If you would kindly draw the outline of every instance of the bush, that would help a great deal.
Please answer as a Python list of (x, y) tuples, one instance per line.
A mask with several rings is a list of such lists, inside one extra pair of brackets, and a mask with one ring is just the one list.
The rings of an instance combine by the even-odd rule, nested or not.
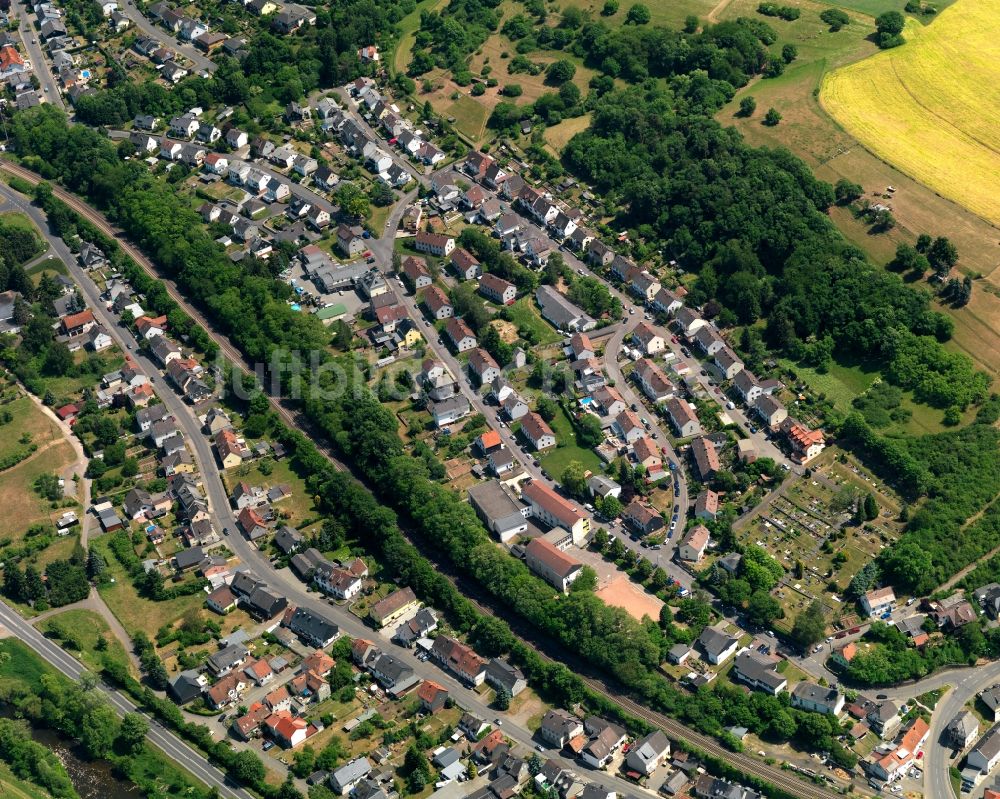
[(843, 10), (830, 8), (823, 11), (819, 15), (821, 20), (830, 26), (830, 31), (833, 32), (839, 31), (850, 23), (850, 18)]

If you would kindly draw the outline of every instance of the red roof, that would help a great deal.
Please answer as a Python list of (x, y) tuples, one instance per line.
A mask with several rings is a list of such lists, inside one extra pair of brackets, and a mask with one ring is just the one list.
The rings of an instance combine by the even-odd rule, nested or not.
[(56, 413), (60, 419), (65, 420), (74, 416), (79, 412), (79, 408), (74, 404), (68, 404), (56, 410)]
[(85, 325), (89, 323), (93, 323), (95, 320), (93, 313), (89, 308), (78, 313), (69, 315), (63, 318), (63, 325), (65, 330), (71, 330)]
[(499, 432), (495, 430), (489, 430), (481, 435), (479, 438), (479, 446), (485, 451), (502, 445), (502, 441)]
[(19, 52), (12, 45), (7, 45), (0, 49), (0, 69), (6, 70), (13, 65), (23, 65), (24, 61)]

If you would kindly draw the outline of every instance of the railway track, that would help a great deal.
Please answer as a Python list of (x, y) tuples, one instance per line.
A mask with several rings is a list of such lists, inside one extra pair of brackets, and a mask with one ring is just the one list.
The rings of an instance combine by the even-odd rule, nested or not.
[[(626, 712), (664, 731), (670, 738), (688, 743), (748, 774), (759, 778), (801, 799), (837, 799), (841, 793), (808, 781), (803, 777), (762, 762), (748, 755), (727, 750), (710, 737), (696, 731), (673, 719), (644, 707), (599, 679), (581, 674), (581, 678), (592, 691), (619, 706)], [(74, 195), (52, 183), (53, 194), (108, 237), (117, 241), (123, 252), (135, 261), (150, 277), (163, 283), (170, 297), (209, 333), (213, 341), (232, 364), (252, 374), (254, 365), (196, 308), (182, 296), (174, 283), (159, 272), (153, 263), (100, 214)], [(288, 406), (278, 398), (269, 397), (272, 407), (286, 424), (309, 435), (313, 427), (302, 414)], [(33, 184), (39, 183), (42, 179), (35, 173), (5, 159), (0, 161), (0, 169)], [(310, 435), (319, 450), (338, 469), (358, 476), (350, 466), (339, 459), (325, 442)], [(537, 631), (523, 631), (524, 623), (516, 623), (526, 637), (531, 638), (540, 656), (551, 662), (562, 662), (545, 653), (537, 643)], [(492, 606), (470, 597), (482, 613), (497, 615)], [(465, 581), (450, 573), (440, 564), (435, 564), (454, 582)]]

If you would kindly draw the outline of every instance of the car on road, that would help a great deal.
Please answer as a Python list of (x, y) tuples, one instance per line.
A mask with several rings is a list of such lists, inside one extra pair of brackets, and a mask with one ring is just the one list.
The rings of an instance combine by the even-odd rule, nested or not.
[(888, 699), (888, 698), (887, 694), (882, 693), (884, 694), (878, 694), (876, 695), (876, 699), (885, 700), (883, 699)]
[(835, 636), (836, 639), (843, 639), (848, 634), (847, 631), (840, 631), (842, 632), (838, 632)]
[(224, 527), (223, 529), (223, 533), (226, 537), (227, 536), (230, 534), (230, 531), (228, 527)]
[(274, 741), (268, 740), (263, 743), (262, 750), (266, 752), (273, 748), (275, 744)]
[(635, 313), (635, 309), (634, 308), (630, 308), (629, 310), (629, 314), (632, 315), (636, 314)]
[(585, 275), (585, 271), (581, 268), (578, 268), (577, 271), (578, 274), (582, 276)]

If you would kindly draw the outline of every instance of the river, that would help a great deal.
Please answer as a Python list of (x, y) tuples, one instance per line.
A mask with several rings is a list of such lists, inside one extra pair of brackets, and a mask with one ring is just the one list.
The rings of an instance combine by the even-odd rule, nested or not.
[[(54, 731), (46, 728), (30, 726), (32, 739), (53, 751), (65, 767), (81, 799), (140, 799), (141, 794), (136, 786), (115, 776), (110, 763), (106, 761), (89, 761), (85, 759), (77, 746), (62, 738)], [(7, 708), (0, 708), (0, 716), (9, 716)]]

